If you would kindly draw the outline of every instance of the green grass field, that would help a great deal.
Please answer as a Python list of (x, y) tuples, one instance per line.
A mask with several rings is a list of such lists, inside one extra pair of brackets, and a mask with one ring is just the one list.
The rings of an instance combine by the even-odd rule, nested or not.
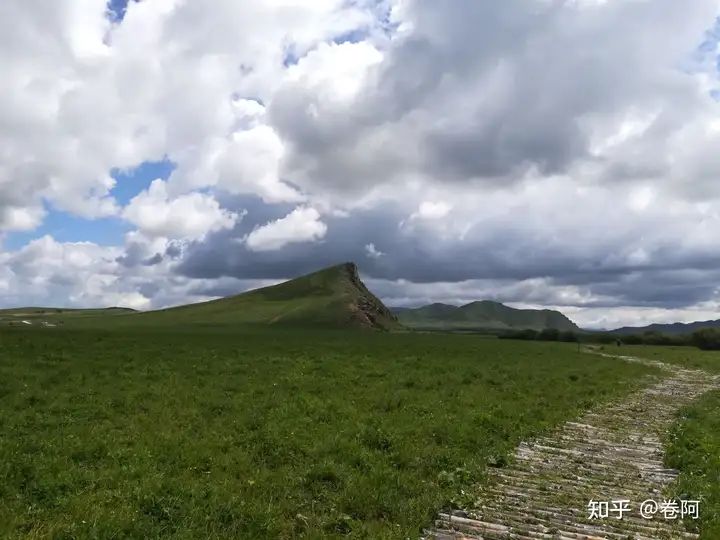
[(694, 347), (686, 346), (655, 346), (637, 345), (617, 347), (610, 345), (605, 347), (606, 352), (613, 354), (633, 356), (654, 360), (658, 360), (667, 363), (674, 364), (694, 369), (698, 369), (707, 371), (711, 373), (720, 373), (720, 351), (703, 351)]
[(715, 540), (720, 537), (720, 392), (711, 392), (702, 397), (696, 402), (681, 411), (680, 420), (670, 435), (666, 460), (666, 465), (681, 470), (681, 475), (672, 492), (676, 499), (700, 499), (700, 520), (696, 522), (689, 522), (695, 532), (700, 531), (702, 540)]
[(44, 328), (0, 328), (0, 538), (269, 538), (415, 538), (439, 509), (461, 502), (462, 492), (490, 466), (501, 466), (519, 442), (578, 414), (582, 410), (632, 390), (653, 369), (579, 353), (574, 345), (494, 340), (474, 336), (359, 332), (277, 331), (231, 327), (175, 327), (171, 329), (127, 328), (120, 330)]

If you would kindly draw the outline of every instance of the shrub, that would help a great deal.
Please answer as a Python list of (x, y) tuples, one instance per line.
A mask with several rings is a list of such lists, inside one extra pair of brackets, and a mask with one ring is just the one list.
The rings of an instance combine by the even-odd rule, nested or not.
[(549, 328), (548, 329), (544, 329), (538, 334), (537, 339), (544, 341), (559, 341), (560, 332), (556, 329)]
[(710, 328), (706, 328), (697, 331), (692, 334), (691, 340), (694, 345), (703, 350), (720, 350), (720, 329)]
[(504, 333), (499, 336), (500, 339), (530, 340), (534, 340), (538, 339), (539, 332), (531, 329), (522, 330), (510, 331)]
[(626, 335), (622, 336), (621, 340), (623, 344), (630, 345), (640, 345), (644, 343), (642, 336), (635, 334), (630, 335)]

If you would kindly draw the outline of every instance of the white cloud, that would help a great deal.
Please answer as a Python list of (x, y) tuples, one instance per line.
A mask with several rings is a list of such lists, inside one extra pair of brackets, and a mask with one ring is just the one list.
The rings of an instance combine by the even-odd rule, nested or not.
[(680, 322), (687, 323), (699, 321), (716, 320), (720, 311), (720, 304), (715, 302), (712, 306), (700, 304), (683, 309), (651, 308), (639, 306), (632, 306), (612, 308), (601, 307), (597, 308), (564, 308), (564, 313), (583, 328), (603, 330), (609, 330), (627, 326), (644, 326), (655, 323), (666, 324)]
[(383, 257), (385, 254), (378, 250), (373, 243), (370, 243), (365, 245), (365, 249), (366, 255), (372, 259), (377, 259)]
[[(167, 254), (168, 240), (147, 237), (135, 232), (129, 233), (123, 247), (107, 247), (88, 242), (59, 242), (49, 235), (39, 238), (16, 251), (0, 253), (0, 307), (27, 306), (66, 307), (89, 307), (94, 308), (115, 306), (142, 309), (159, 308), (211, 299), (217, 295), (205, 293), (218, 285), (216, 280), (195, 280), (173, 275), (171, 269), (174, 262)], [(235, 292), (271, 283), (234, 281)]]
[(41, 224), (44, 218), (46, 213), (42, 207), (35, 207), (31, 206), (25, 207), (17, 207), (9, 206), (4, 208), (0, 205), (0, 231), (26, 231), (33, 230)]
[[(719, 105), (708, 93), (717, 88), (716, 45), (700, 55), (696, 49), (718, 12), (717, 0), (636, 2), (509, 0), (501, 2), (402, 0), (371, 2), (276, 0), (262, 2), (162, 0), (130, 3), (123, 23), (113, 25), (105, 18), (106, 0), (57, 0), (50, 3), (4, 1), (0, 37), (3, 83), (0, 87), (0, 233), (37, 228), (49, 207), (88, 217), (121, 216), (139, 229), (113, 251), (47, 241), (1, 256), (17, 269), (0, 271), (2, 289), (57, 290), (49, 281), (76, 282), (55, 261), (64, 260), (82, 276), (87, 286), (63, 285), (79, 301), (95, 302), (106, 291), (132, 302), (166, 303), (189, 296), (190, 282), (175, 273), (174, 263), (194, 241), (212, 247), (213, 238), (236, 226), (247, 200), (300, 205), (284, 218), (247, 230), (246, 247), (260, 254), (302, 242), (329, 244), (333, 225), (359, 241), (333, 243), (333, 257), (351, 252), (371, 265), (377, 258), (378, 218), (392, 218), (380, 266), (430, 280), (461, 279), (487, 271), (513, 274), (524, 286), (532, 278), (546, 300), (588, 310), (618, 301), (628, 306), (627, 316), (642, 316), (643, 302), (664, 302), (673, 309), (698, 303), (697, 272), (717, 264), (720, 209)], [(122, 209), (113, 198), (111, 171), (165, 158), (178, 165), (169, 180), (154, 183)], [(633, 275), (648, 272), (675, 271), (662, 300), (648, 297)], [(436, 276), (445, 257), (464, 255), (477, 246), (493, 264), (457, 264)], [(46, 274), (21, 263), (27, 257), (48, 261)], [(541, 296), (526, 287), (513, 299), (541, 303)], [(376, 221), (354, 224), (354, 215), (373, 211)], [(274, 208), (252, 224), (278, 216)]]
[(141, 232), (147, 235), (175, 239), (183, 238), (190, 239), (200, 239), (210, 232), (232, 228), (238, 219), (238, 214), (222, 209), (219, 204), (211, 195), (194, 192), (170, 199), (167, 192), (166, 181), (154, 180), (148, 189), (133, 198), (123, 211), (123, 217), (138, 227)]
[(319, 212), (313, 208), (307, 207), (298, 207), (285, 217), (271, 222), (252, 231), (245, 240), (248, 249), (255, 251), (273, 251), (281, 249), (287, 245), (295, 243), (314, 242), (322, 239), (327, 231), (327, 226), (321, 221)]
[[(4, 305), (46, 305), (75, 306), (88, 304), (101, 305), (113, 298), (119, 298), (119, 288), (123, 286), (118, 278), (116, 258), (123, 252), (120, 248), (104, 247), (88, 242), (61, 243), (48, 236), (44, 236), (33, 241), (18, 251), (0, 255), (0, 265), (4, 270), (3, 278), (9, 285), (0, 296), (0, 302)], [(123, 294), (131, 294), (126, 289)]]
[(293, 89), (303, 92), (311, 92), (316, 100), (314, 104), (316, 108), (311, 114), (318, 114), (322, 112), (316, 107), (321, 107), (328, 111), (333, 107), (347, 105), (362, 89), (369, 69), (381, 63), (383, 55), (372, 43), (362, 41), (357, 43), (347, 42), (341, 44), (331, 43), (323, 43), (310, 52), (287, 70), (282, 91), (289, 91)]
[(411, 217), (411, 219), (417, 219), (438, 220), (447, 216), (452, 209), (452, 206), (447, 203), (440, 201), (423, 201), (416, 212)]
[[(50, 7), (33, 2), (5, 1), (0, 30), (0, 57), (3, 63), (3, 84), (0, 90), (0, 217), (8, 212), (3, 208), (38, 208), (43, 197), (58, 208), (91, 218), (117, 214), (120, 210), (112, 196), (113, 180), (108, 176), (112, 168), (128, 168), (167, 157), (177, 163), (177, 187), (168, 187), (172, 193), (216, 185), (231, 192), (259, 193), (268, 200), (300, 201), (297, 191), (279, 179), (284, 144), (260, 117), (259, 111), (248, 109), (249, 99), (238, 106), (239, 95), (268, 102), (285, 77), (285, 54), (302, 56), (326, 40), (373, 23), (372, 10), (338, 0), (251, 3), (223, 0), (210, 4), (169, 0), (129, 3), (123, 23), (113, 24), (106, 18), (107, 0), (55, 0)], [(0, 219), (1, 229), (17, 228), (15, 220)], [(247, 127), (248, 116), (255, 116), (255, 125)]]

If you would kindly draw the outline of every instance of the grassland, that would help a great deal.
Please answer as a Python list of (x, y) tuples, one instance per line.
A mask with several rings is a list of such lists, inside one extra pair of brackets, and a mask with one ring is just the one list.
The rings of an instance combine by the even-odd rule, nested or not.
[(686, 346), (664, 346), (624, 345), (620, 347), (609, 345), (604, 348), (609, 353), (621, 355), (634, 356), (682, 366), (694, 369), (698, 369), (707, 371), (711, 373), (720, 373), (720, 351), (703, 351), (694, 347)]
[(700, 500), (700, 518), (697, 522), (689, 521), (690, 530), (701, 532), (701, 540), (715, 540), (720, 538), (720, 392), (711, 392), (702, 397), (695, 403), (681, 411), (680, 420), (668, 438), (666, 464), (681, 471), (679, 480), (673, 489), (672, 495), (679, 500)]
[(276, 332), (232, 326), (207, 328), (176, 326), (172, 328), (72, 329), (64, 328), (0, 328), (0, 536), (4, 538), (372, 538), (415, 538), (439, 508), (461, 503), (462, 490), (491, 466), (501, 466), (517, 443), (578, 414), (581, 410), (630, 391), (652, 369), (580, 353), (570, 344), (501, 341), (474, 336), (420, 335), (361, 332)]

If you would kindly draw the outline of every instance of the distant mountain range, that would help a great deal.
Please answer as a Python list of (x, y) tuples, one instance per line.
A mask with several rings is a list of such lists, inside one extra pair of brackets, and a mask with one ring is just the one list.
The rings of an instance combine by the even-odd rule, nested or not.
[[(343, 263), (279, 284), (216, 300), (154, 311), (140, 312), (124, 308), (88, 309), (34, 308), (30, 307), (0, 310), (0, 325), (12, 324), (39, 325), (105, 323), (111, 317), (113, 325), (129, 324), (150, 325), (198, 324), (205, 325), (257, 325), (344, 328), (369, 328), (389, 330), (403, 328), (444, 331), (494, 331), (531, 329), (539, 331), (547, 329), (578, 332), (582, 331), (576, 324), (558, 310), (515, 309), (494, 301), (478, 301), (460, 306), (436, 303), (417, 308), (387, 308), (360, 280), (355, 263)], [(619, 335), (640, 334), (651, 332), (673, 335), (690, 334), (702, 328), (720, 328), (720, 319), (688, 323), (656, 324), (640, 327), (624, 327), (608, 332)]]
[(641, 327), (625, 327), (610, 331), (613, 333), (622, 335), (641, 334), (648, 332), (653, 332), (671, 335), (677, 335), (690, 334), (698, 330), (706, 328), (720, 328), (720, 320), (710, 320), (708, 321), (702, 321), (687, 323), (653, 324)]
[(396, 308), (392, 309), (402, 324), (411, 328), (433, 330), (473, 331), (480, 330), (511, 330), (532, 329), (536, 330), (555, 329), (562, 331), (579, 331), (577, 325), (559, 311), (547, 310), (515, 309), (497, 302), (487, 301), (478, 301), (461, 306), (457, 306), (440, 303), (436, 303), (414, 309), (402, 308)]
[(515, 309), (496, 302), (478, 301), (460, 307), (438, 303), (415, 309), (389, 309), (361, 282), (356, 264), (348, 262), (334, 266), (272, 286), (258, 289), (220, 299), (153, 311), (141, 312), (119, 308), (92, 310), (75, 310), (51, 308), (23, 308), (0, 311), (0, 324), (21, 324), (45, 326), (66, 325), (111, 325), (170, 326), (190, 324), (227, 326), (240, 325), (333, 328), (366, 328), (388, 330), (407, 328), (458, 331), (494, 330), (555, 329), (563, 331), (579, 331), (578, 327), (560, 312), (549, 310), (527, 310)]

